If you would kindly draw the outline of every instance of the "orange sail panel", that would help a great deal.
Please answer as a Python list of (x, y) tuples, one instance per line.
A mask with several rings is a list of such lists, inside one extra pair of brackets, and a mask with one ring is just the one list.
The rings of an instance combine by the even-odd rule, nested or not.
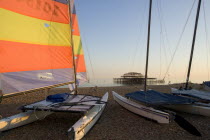
[(71, 28), (69, 22), (69, 8), (66, 0), (0, 0), (0, 20), (1, 18), (0, 27), (0, 59), (1, 87), (4, 94), (24, 91), (68, 82), (74, 81), (73, 56), (71, 43)]

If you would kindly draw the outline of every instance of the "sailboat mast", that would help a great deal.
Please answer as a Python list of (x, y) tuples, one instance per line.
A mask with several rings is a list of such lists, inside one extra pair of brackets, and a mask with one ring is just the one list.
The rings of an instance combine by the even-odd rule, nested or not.
[(152, 0), (150, 0), (149, 8), (149, 12), (148, 25), (148, 30), (147, 43), (147, 47), (146, 62), (145, 77), (144, 86), (144, 90), (146, 93), (147, 89), (147, 79), (148, 65), (149, 53), (150, 39), (150, 33), (151, 19), (152, 4)]
[[(69, 21), (70, 28), (71, 38), (69, 39), (71, 39), (72, 53), (73, 55), (72, 56), (74, 71), (74, 75), (75, 89), (75, 94), (77, 94), (77, 86), (76, 79), (77, 81), (76, 73), (77, 75), (76, 70), (75, 58), (74, 49), (74, 44), (73, 39), (72, 26), (73, 26), (72, 23), (72, 19), (71, 6), (70, 1), (72, 0), (68, 0), (69, 12), (69, 17), (70, 23)], [(72, 3), (73, 5), (73, 2)]]
[(199, 0), (197, 10), (196, 19), (195, 23), (194, 32), (192, 43), (191, 53), (190, 58), (188, 70), (188, 72), (187, 76), (185, 89), (189, 88), (188, 87), (190, 74), (192, 61), (194, 49), (195, 42), (197, 30), (197, 28), (199, 16), (201, 4), (201, 0)]

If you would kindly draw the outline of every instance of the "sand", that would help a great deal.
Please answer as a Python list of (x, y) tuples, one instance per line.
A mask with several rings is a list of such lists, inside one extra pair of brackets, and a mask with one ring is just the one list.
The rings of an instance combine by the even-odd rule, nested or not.
[[(193, 115), (185, 113), (177, 113), (193, 124), (201, 133), (203, 137), (197, 137), (190, 134), (184, 130), (180, 127), (173, 121), (169, 124), (159, 124), (155, 122), (134, 114), (123, 108), (113, 100), (111, 93), (113, 90), (123, 95), (126, 93), (138, 90), (143, 86), (123, 86), (121, 87), (108, 87), (86, 88), (79, 88), (79, 94), (84, 94), (86, 93), (94, 95), (101, 96), (107, 91), (109, 92), (109, 101), (107, 106), (99, 121), (97, 123), (87, 135), (82, 139), (93, 140), (108, 139), (125, 140), (129, 139), (134, 140), (138, 139), (155, 140), (157, 139), (164, 140), (168, 139), (173, 140), (184, 140), (201, 139), (205, 140), (210, 139), (210, 117), (206, 117), (197, 115)], [(15, 139), (22, 140), (37, 140), (41, 139), (56, 140), (63, 140), (67, 139), (67, 131), (81, 116), (81, 114), (67, 113), (55, 113), (43, 119), (27, 125), (4, 132), (0, 133), (0, 140), (11, 140)], [(14, 98), (14, 97), (3, 100), (0, 106), (0, 114), (4, 117), (16, 114), (21, 110), (17, 110), (21, 105), (28, 104), (45, 98), (47, 96), (43, 93), (34, 93), (36, 94), (21, 95)], [(164, 92), (170, 92), (170, 86), (150, 86), (149, 88)], [(69, 89), (50, 89), (50, 94), (60, 93), (65, 92), (69, 92)], [(197, 88), (200, 88), (198, 84)]]

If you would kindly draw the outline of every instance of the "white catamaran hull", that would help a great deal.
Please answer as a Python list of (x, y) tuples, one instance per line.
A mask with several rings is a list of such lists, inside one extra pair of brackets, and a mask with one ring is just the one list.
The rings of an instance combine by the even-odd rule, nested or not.
[[(173, 109), (179, 111), (188, 113), (193, 114), (205, 116), (210, 116), (210, 103), (204, 103), (196, 102), (192, 104), (178, 105), (169, 105), (165, 106), (165, 107)], [(201, 91), (193, 89), (191, 90), (180, 90), (173, 88), (171, 88), (172, 93), (178, 95), (191, 98), (200, 99), (205, 100), (205, 99), (209, 100), (210, 94), (206, 92)]]
[(104, 103), (96, 105), (90, 110), (81, 118), (68, 130), (69, 136), (72, 139), (78, 140), (84, 137), (97, 121), (99, 119), (105, 108), (107, 100), (108, 100), (108, 93), (106, 93), (101, 99), (102, 103), (103, 101)]
[(165, 105), (164, 107), (178, 111), (183, 112), (189, 113), (192, 114), (207, 116), (210, 116), (210, 104), (200, 103), (201, 104), (197, 103), (192, 104), (178, 105)]
[(15, 128), (21, 126), (31, 123), (40, 119), (42, 119), (49, 115), (53, 113), (53, 112), (37, 111), (25, 111), (27, 112), (20, 113), (16, 115), (2, 119), (0, 121), (0, 132), (3, 131), (4, 131)]
[(123, 97), (116, 93), (117, 92), (112, 91), (113, 96), (116, 101), (122, 106), (130, 111), (147, 118), (157, 121), (159, 123), (169, 123), (170, 121), (170, 114), (159, 110), (157, 110), (151, 107), (148, 107), (144, 105), (137, 103), (124, 97)]

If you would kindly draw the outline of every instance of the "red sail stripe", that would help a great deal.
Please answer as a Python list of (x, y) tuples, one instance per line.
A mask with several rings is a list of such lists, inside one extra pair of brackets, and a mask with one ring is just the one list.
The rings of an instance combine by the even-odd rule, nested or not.
[(69, 22), (69, 16), (68, 5), (58, 2), (51, 0), (9, 0), (9, 3), (8, 0), (0, 0), (0, 8), (3, 8), (17, 13), (32, 17), (44, 20), (68, 24)]
[(71, 47), (59, 46), (49, 46), (32, 44), (20, 43), (16, 42), (2, 41), (0, 39), (0, 60), (4, 60), (0, 62), (0, 73), (9, 72), (27, 71), (38, 70), (55, 69), (68, 68), (72, 68), (73, 66), (72, 59), (68, 58), (72, 58), (72, 54)]

